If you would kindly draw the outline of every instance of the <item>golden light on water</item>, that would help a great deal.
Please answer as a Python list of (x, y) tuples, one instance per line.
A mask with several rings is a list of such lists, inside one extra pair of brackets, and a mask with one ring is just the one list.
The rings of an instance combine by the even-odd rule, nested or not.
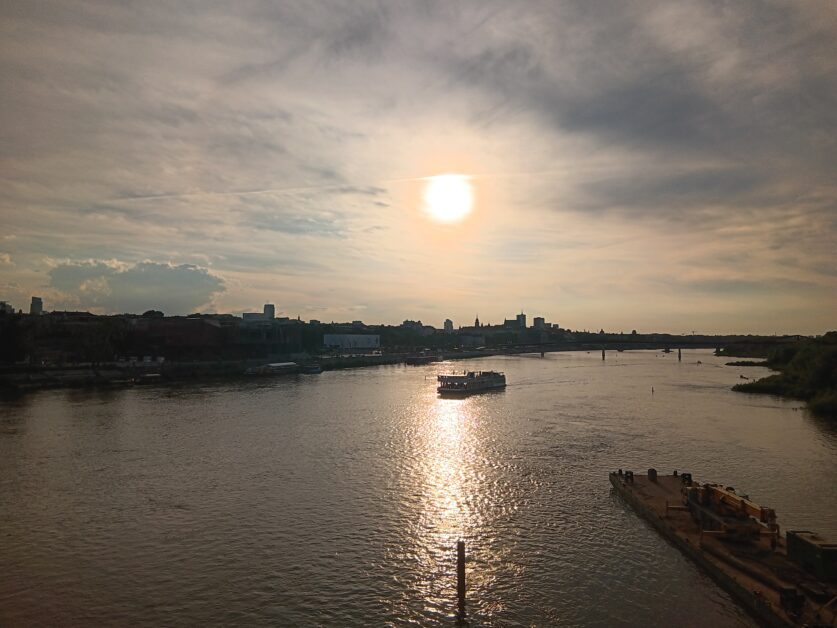
[(466, 401), (437, 399), (433, 411), (431, 446), (429, 450), (432, 454), (428, 461), (427, 477), (428, 485), (431, 489), (429, 504), (434, 520), (433, 527), (446, 538), (446, 542), (455, 541), (467, 526), (468, 511), (465, 479), (470, 461), (467, 457), (472, 454), (468, 431), (468, 416)]
[(473, 210), (474, 196), (470, 177), (458, 174), (444, 174), (430, 177), (426, 181), (423, 194), (424, 210), (433, 220), (444, 223), (454, 223), (462, 220)]
[(412, 587), (424, 597), (429, 607), (451, 608), (455, 601), (454, 588), (456, 581), (449, 576), (454, 572), (456, 542), (461, 539), (470, 540), (478, 524), (477, 513), (472, 512), (469, 492), (474, 490), (474, 450), (475, 444), (469, 400), (435, 398), (422, 415), (416, 446), (419, 454), (416, 460), (416, 490), (421, 495), (416, 505), (415, 529), (411, 537), (415, 544), (410, 554), (418, 558), (420, 576)]

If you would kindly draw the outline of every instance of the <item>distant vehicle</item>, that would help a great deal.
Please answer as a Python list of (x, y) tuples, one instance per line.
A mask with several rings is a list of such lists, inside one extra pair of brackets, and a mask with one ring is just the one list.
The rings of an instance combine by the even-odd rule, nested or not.
[(471, 371), (461, 375), (441, 375), (437, 377), (438, 384), (437, 393), (444, 396), (462, 396), (485, 391), (502, 389), (506, 387), (505, 375), (501, 372), (489, 371), (475, 372)]

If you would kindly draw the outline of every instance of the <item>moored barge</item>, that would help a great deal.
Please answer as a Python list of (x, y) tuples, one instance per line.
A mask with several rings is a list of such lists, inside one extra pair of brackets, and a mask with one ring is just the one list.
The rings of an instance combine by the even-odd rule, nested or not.
[(837, 624), (837, 546), (808, 531), (789, 531), (782, 538), (774, 510), (760, 506), (731, 487), (694, 481), (689, 473), (660, 475), (652, 468), (644, 475), (621, 470), (610, 473), (610, 481), (617, 493), (679, 549), (700, 566), (752, 614), (767, 626), (831, 626)]

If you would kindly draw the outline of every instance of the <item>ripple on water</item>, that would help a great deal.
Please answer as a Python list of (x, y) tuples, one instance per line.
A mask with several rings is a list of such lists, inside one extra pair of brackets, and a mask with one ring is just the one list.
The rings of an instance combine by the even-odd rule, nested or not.
[(502, 393), (449, 401), (435, 398), (432, 376), (451, 365), (416, 368), (385, 367), (245, 384), (95, 392), (48, 391), (0, 405), (0, 522), (4, 536), (0, 559), (0, 624), (265, 625), (450, 625), (455, 608), (455, 541), (465, 538), (468, 550), (469, 612), (475, 625), (672, 626), (748, 626), (753, 624), (730, 599), (611, 493), (606, 472), (616, 468), (690, 469), (702, 477), (731, 483), (778, 510), (782, 523), (835, 534), (837, 498), (829, 483), (837, 467), (837, 434), (783, 401), (729, 393), (739, 374), (709, 354), (699, 354), (703, 365), (677, 363), (643, 352), (622, 354), (605, 364), (594, 354), (552, 354), (543, 359), (497, 357), (455, 367), (505, 370), (511, 385)]

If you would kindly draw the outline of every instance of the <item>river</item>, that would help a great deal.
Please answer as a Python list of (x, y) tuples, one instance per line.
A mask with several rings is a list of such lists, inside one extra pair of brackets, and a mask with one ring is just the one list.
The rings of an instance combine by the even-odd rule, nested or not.
[[(837, 429), (809, 415), (799, 402), (730, 392), (741, 376), (759, 377), (766, 369), (730, 367), (707, 351), (686, 351), (682, 359), (657, 352), (568, 353), (488, 358), (415, 367), (388, 366), (255, 381), (104, 390), (51, 390), (0, 403), (0, 625), (214, 625), (349, 626), (454, 625), (456, 539), (466, 540), (468, 557), (468, 612), (474, 626), (753, 626), (752, 620), (718, 587), (611, 493), (607, 472), (617, 468), (691, 471), (700, 480), (724, 482), (777, 510), (782, 529), (809, 528), (837, 538)], [(458, 399), (436, 398), (434, 375), (461, 369), (503, 370), (509, 383), (507, 390)]]

